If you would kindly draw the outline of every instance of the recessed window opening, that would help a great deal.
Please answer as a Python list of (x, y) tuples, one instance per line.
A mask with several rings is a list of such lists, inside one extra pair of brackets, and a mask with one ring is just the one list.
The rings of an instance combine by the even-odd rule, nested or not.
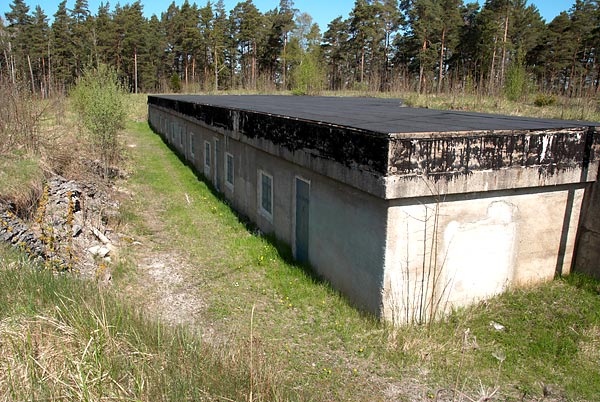
[(208, 177), (210, 173), (211, 157), (211, 147), (210, 142), (206, 141), (204, 143), (204, 172), (207, 177)]
[(226, 185), (231, 189), (229, 190), (233, 190), (234, 184), (234, 158), (232, 154), (228, 153), (226, 153), (225, 158), (225, 173)]
[(259, 212), (268, 219), (272, 222), (273, 214), (273, 177), (260, 169), (259, 174)]
[(191, 132), (189, 134), (189, 140), (190, 154), (193, 159), (195, 155), (195, 151), (194, 147), (195, 145), (194, 134), (195, 133)]

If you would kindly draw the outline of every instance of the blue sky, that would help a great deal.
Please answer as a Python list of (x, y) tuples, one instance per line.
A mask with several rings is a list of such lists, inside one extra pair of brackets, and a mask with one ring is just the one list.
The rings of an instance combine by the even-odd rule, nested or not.
[[(295, 7), (311, 15), (314, 21), (318, 23), (322, 32), (327, 29), (327, 24), (338, 16), (347, 17), (354, 4), (354, 0), (294, 0)], [(561, 12), (569, 9), (575, 0), (529, 0), (528, 4), (536, 4), (542, 16), (548, 22)], [(167, 9), (171, 1), (142, 0), (147, 17), (153, 14), (159, 14)], [(56, 11), (59, 0), (47, 0), (43, 1), (25, 0), (32, 10), (39, 3), (47, 15), (52, 16)], [(278, 6), (280, 0), (254, 0), (254, 3), (263, 13)], [(13, 0), (3, 0), (0, 4), (0, 13), (4, 19), (5, 12), (9, 11), (9, 5)], [(92, 14), (96, 14), (100, 0), (87, 0)], [(235, 7), (239, 0), (225, 0), (225, 4), (228, 11)], [(67, 7), (72, 7), (76, 0), (67, 0)], [(201, 6), (206, 5), (206, 0), (195, 0)], [(120, 0), (121, 5), (132, 1)], [(118, 0), (112, 0), (111, 5), (117, 4)], [(184, 0), (176, 0), (176, 4), (181, 4)], [(485, 0), (478, 0), (481, 4)], [(192, 4), (194, 0), (188, 0)]]

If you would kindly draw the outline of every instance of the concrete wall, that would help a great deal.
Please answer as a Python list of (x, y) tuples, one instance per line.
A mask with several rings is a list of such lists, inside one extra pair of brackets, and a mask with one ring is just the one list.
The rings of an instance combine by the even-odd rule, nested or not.
[(574, 265), (574, 271), (586, 274), (600, 279), (600, 184), (597, 182), (587, 188), (582, 211), (582, 217), (579, 230), (576, 259)]
[[(150, 122), (163, 138), (224, 194), (234, 209), (246, 216), (265, 233), (271, 233), (294, 248), (295, 236), (295, 178), (299, 177), (310, 183), (309, 228), (309, 261), (314, 270), (344, 294), (358, 307), (376, 315), (380, 315), (387, 218), (387, 202), (382, 199), (284, 159), (241, 141), (234, 133), (212, 130), (169, 111), (151, 107)], [(272, 220), (259, 212), (259, 193), (258, 189), (259, 171), (263, 171), (273, 177), (273, 209)], [(230, 153), (234, 158), (234, 187), (225, 186), (224, 153)], [(215, 164), (214, 144), (216, 139), (221, 142), (221, 172), (220, 181), (216, 183), (214, 174)], [(211, 161), (210, 170), (204, 171), (205, 141), (211, 143)], [(194, 139), (194, 153), (192, 158), (190, 138)], [(341, 172), (345, 167), (328, 167)]]
[(390, 203), (385, 274), (383, 293), (384, 316), (389, 320), (399, 323), (423, 322), (453, 306), (463, 306), (504, 291), (507, 287), (539, 282), (552, 279), (556, 272), (569, 273), (573, 252), (584, 188), (576, 185), (553, 188), (536, 188), (462, 195), (394, 200)]

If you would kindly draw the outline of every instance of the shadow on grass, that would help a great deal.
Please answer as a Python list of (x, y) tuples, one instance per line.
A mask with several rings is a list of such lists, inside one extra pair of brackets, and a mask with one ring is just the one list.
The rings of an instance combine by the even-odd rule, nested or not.
[(561, 278), (560, 280), (569, 285), (582, 290), (595, 296), (600, 296), (600, 280), (588, 275), (581, 273), (574, 272), (570, 274)]

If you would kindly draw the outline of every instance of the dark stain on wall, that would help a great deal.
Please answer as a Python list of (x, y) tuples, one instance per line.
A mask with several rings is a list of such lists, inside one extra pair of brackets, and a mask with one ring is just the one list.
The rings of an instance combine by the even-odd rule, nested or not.
[(554, 174), (555, 172), (580, 166), (584, 167), (600, 157), (600, 138), (593, 128), (583, 128), (578, 130), (550, 132), (531, 132), (499, 135), (493, 134), (482, 136), (450, 136), (442, 138), (410, 139), (394, 139), (390, 141), (391, 153), (389, 169), (391, 174), (407, 175), (416, 174), (432, 174), (437, 175), (467, 173), (477, 170), (495, 170), (516, 167), (537, 167), (540, 174)]
[(147, 101), (151, 104), (169, 109), (201, 121), (211, 126), (231, 131), (237, 130), (242, 134), (251, 139), (265, 139), (292, 152), (299, 150), (303, 150), (310, 154), (335, 161), (349, 167), (355, 167), (382, 175), (387, 174), (388, 152), (388, 138), (380, 133), (374, 133), (364, 130), (341, 127), (262, 113), (237, 110), (169, 99), (149, 96)]

